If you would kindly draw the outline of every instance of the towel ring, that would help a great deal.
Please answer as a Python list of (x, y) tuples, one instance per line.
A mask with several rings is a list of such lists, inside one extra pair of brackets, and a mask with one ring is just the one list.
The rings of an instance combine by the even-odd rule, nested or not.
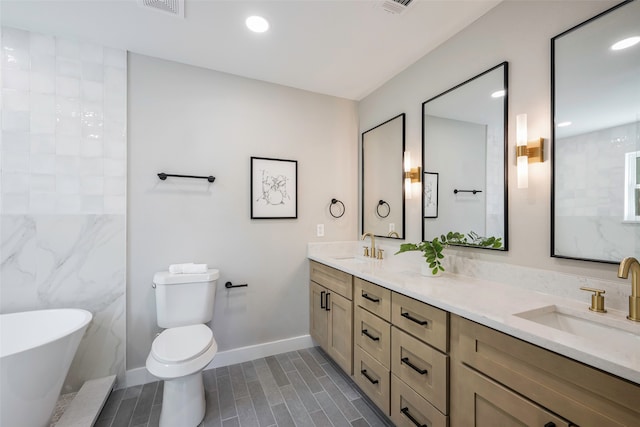
[[(339, 218), (343, 216), (346, 210), (344, 204), (340, 200), (333, 198), (332, 197), (331, 203), (329, 207), (329, 211), (333, 218)], [(332, 209), (333, 209), (334, 205), (338, 205), (338, 203), (341, 207), (341, 213), (337, 215), (335, 214), (334, 213)]]
[[(385, 218), (389, 216), (390, 212), (390, 206), (387, 202), (383, 200), (379, 200), (376, 210), (377, 215), (381, 218)], [(382, 215), (380, 212), (380, 207), (386, 205), (387, 207), (387, 211), (386, 215)]]

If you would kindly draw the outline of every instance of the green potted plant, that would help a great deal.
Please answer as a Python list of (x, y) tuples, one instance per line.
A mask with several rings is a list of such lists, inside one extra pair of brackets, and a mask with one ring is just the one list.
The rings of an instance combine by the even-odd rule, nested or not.
[(404, 252), (413, 251), (421, 251), (430, 270), (433, 275), (438, 275), (445, 270), (441, 263), (444, 258), (443, 249), (449, 245), (475, 247), (485, 247), (497, 249), (502, 247), (502, 243), (501, 238), (491, 237), (483, 237), (472, 231), (465, 236), (463, 233), (449, 231), (445, 236), (444, 234), (429, 241), (424, 241), (418, 244), (412, 243), (405, 243), (400, 245), (400, 248), (396, 255)]

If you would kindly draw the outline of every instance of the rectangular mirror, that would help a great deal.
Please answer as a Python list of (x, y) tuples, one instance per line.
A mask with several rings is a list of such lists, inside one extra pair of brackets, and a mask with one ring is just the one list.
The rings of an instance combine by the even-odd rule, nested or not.
[(403, 155), (405, 147), (405, 114), (403, 113), (373, 128), (362, 133), (362, 233), (370, 232), (380, 236), (403, 239), (405, 231), (405, 202), (403, 190)]
[(637, 256), (640, 252), (640, 172), (638, 159), (640, 154), (640, 1), (627, 1), (551, 39), (552, 71), (552, 200), (551, 255), (556, 257), (615, 263), (627, 256)]
[[(424, 102), (422, 106), (423, 134), (423, 240), (429, 240), (452, 231), (479, 238), (490, 237), (501, 238), (502, 247), (490, 249), (507, 250), (507, 203), (506, 158), (508, 63), (504, 62)], [(473, 244), (474, 238), (469, 238), (469, 243)]]

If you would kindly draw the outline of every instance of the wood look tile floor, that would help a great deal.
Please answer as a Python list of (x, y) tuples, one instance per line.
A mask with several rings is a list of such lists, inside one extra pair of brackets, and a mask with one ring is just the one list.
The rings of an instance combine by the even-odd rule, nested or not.
[[(203, 372), (207, 406), (205, 417), (199, 427), (244, 427), (299, 426), (380, 427), (393, 425), (360, 391), (350, 378), (345, 374), (317, 347), (276, 355), (226, 367), (207, 370)], [(162, 381), (113, 391), (99, 417), (95, 427), (158, 427), (163, 391)]]

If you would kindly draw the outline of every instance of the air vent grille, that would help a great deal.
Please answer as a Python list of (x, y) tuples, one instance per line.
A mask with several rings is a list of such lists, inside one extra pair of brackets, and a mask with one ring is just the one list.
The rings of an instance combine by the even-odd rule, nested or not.
[(184, 19), (184, 0), (138, 0), (141, 6), (149, 8), (166, 13), (171, 15), (180, 17)]
[(404, 12), (407, 8), (414, 0), (382, 0), (379, 7), (385, 11), (389, 13), (398, 15)]

